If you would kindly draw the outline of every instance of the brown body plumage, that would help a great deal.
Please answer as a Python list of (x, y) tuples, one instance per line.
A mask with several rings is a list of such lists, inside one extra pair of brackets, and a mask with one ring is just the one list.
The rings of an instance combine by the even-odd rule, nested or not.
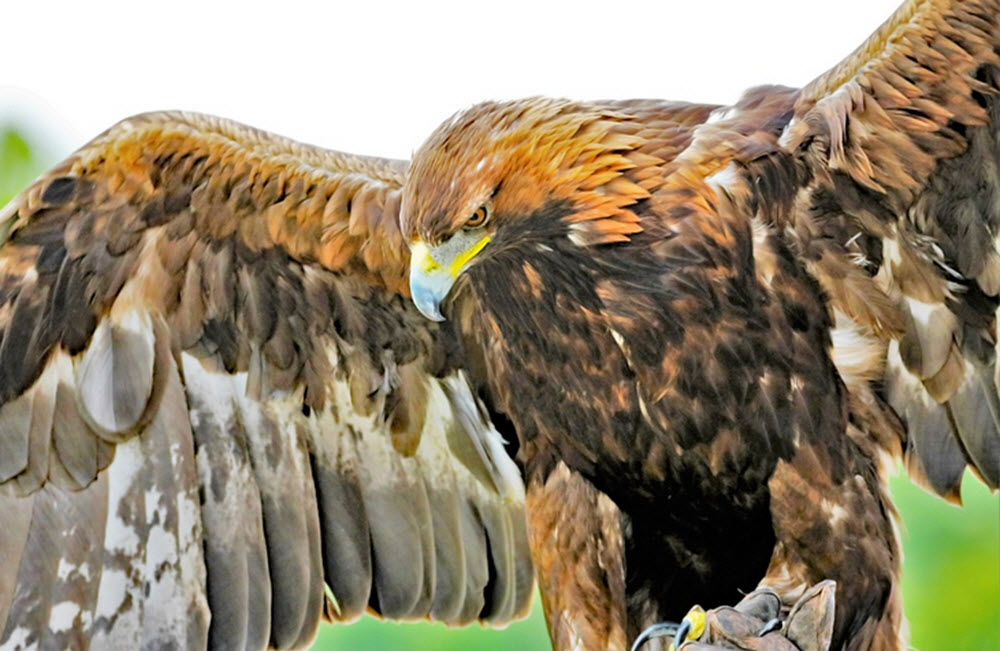
[[(846, 396), (829, 353), (832, 323), (818, 286), (765, 215), (756, 229), (723, 185), (742, 183), (739, 172), (724, 172), (750, 141), (758, 157), (774, 147), (795, 101), (794, 91), (766, 89), (751, 93), (720, 128), (728, 130), (721, 161), (695, 158), (700, 134), (688, 125), (684, 154), (659, 140), (663, 116), (569, 103), (538, 101), (476, 107), (417, 153), (404, 199), (403, 231), (428, 240), (436, 236), (434, 215), (468, 215), (468, 207), (488, 200), (493, 238), (453, 287), (446, 309), (493, 407), (514, 422), (527, 486), (528, 519), (552, 635), (558, 648), (619, 646), (659, 618), (680, 619), (691, 603), (731, 603), (763, 581), (789, 598), (825, 577), (838, 581), (842, 617), (836, 643), (850, 636), (869, 642), (882, 612), (855, 615), (854, 602), (891, 602), (898, 557), (887, 501), (872, 461), (847, 435)], [(484, 155), (513, 163), (493, 178), (490, 160), (474, 175), (487, 181), (470, 202), (450, 184)], [(589, 580), (567, 590), (565, 547), (575, 551), (571, 570)], [(774, 172), (778, 182), (794, 188), (794, 166)], [(894, 638), (899, 613), (891, 613), (882, 634)], [(522, 143), (538, 138), (532, 159), (521, 158)], [(615, 548), (615, 564), (600, 558)], [(847, 540), (867, 541), (849, 552)], [(551, 536), (566, 536), (565, 544), (551, 544)], [(462, 139), (454, 149), (437, 144)], [(574, 136), (544, 138), (550, 131)]]
[(757, 88), (732, 107), (646, 101), (580, 103), (540, 98), (475, 106), (442, 125), (407, 164), (320, 151), (216, 119), (178, 114), (142, 115), (110, 130), (33, 186), (0, 214), (5, 240), (0, 251), (0, 509), (8, 525), (1, 534), (0, 615), (2, 641), (69, 646), (179, 643), (296, 646), (310, 640), (319, 617), (350, 619), (370, 605), (385, 616), (504, 622), (525, 611), (533, 559), (556, 648), (625, 648), (650, 623), (682, 617), (690, 605), (724, 606), (759, 586), (773, 589), (789, 607), (814, 583), (836, 580), (836, 619), (832, 626), (792, 627), (752, 643), (809, 647), (808, 635), (847, 649), (900, 648), (899, 551), (884, 481), (889, 461), (901, 454), (918, 482), (952, 500), (967, 464), (992, 488), (1000, 484), (1000, 411), (994, 369), (1000, 268), (997, 157), (1000, 153), (1000, 8), (994, 0), (908, 3), (851, 57), (804, 89)]

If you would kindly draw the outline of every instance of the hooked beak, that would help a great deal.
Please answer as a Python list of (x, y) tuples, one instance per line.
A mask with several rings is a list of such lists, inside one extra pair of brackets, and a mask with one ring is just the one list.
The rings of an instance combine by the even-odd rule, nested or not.
[(467, 268), (472, 260), (490, 241), (489, 234), (459, 231), (450, 240), (436, 247), (431, 247), (419, 240), (411, 244), (410, 278), (411, 297), (415, 305), (424, 316), (435, 321), (446, 320), (441, 311), (441, 306), (459, 274)]
[(419, 311), (426, 317), (434, 321), (445, 321), (440, 309), (440, 305), (449, 292), (455, 280), (449, 273), (434, 260), (427, 245), (419, 241), (411, 246), (410, 279), (410, 287), (412, 300)]

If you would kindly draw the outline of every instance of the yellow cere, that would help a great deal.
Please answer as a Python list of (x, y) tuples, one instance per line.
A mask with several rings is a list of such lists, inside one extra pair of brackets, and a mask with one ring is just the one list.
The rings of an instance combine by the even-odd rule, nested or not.
[(481, 239), (476, 242), (473, 246), (455, 256), (449, 265), (448, 270), (452, 277), (457, 277), (466, 264), (481, 251), (490, 241), (490, 235), (484, 235)]
[(437, 271), (441, 269), (440, 265), (431, 256), (429, 247), (423, 241), (417, 241), (411, 245), (411, 259), (415, 262), (417, 267), (422, 273), (427, 274)]

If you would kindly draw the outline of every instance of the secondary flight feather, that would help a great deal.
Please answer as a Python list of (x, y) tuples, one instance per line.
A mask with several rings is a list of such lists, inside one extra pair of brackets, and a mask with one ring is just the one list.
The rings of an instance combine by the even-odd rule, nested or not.
[(393, 618), (431, 617), (455, 624), (480, 619), (500, 623), (525, 612), (533, 580), (525, 535), (522, 481), (443, 333), (398, 293), (407, 257), (394, 216), (407, 164), (326, 153), (211, 117), (167, 113), (142, 116), (120, 123), (38, 181), (5, 210), (2, 258), (3, 341), (0, 347), (3, 549), (0, 606), (4, 645), (135, 648), (150, 646), (299, 647), (313, 638), (319, 618), (352, 619), (369, 608)]
[[(903, 649), (899, 551), (885, 476), (897, 457), (925, 487), (953, 501), (967, 466), (993, 489), (1000, 484), (1000, 413), (996, 365), (1000, 211), (1000, 5), (994, 0), (907, 2), (850, 57), (803, 89), (757, 87), (731, 107), (653, 101), (578, 102), (540, 98), (478, 105), (445, 122), (407, 164), (319, 150), (216, 118), (176, 113), (146, 114), (116, 125), (29, 188), (0, 213), (0, 514), (0, 617), (7, 646), (301, 646), (311, 640), (320, 618), (350, 619), (369, 607), (387, 617), (503, 623), (524, 613), (536, 568), (552, 642), (558, 649), (627, 648), (650, 624), (683, 618), (695, 602), (714, 611), (687, 644), (788, 648)], [(775, 614), (785, 626), (737, 631), (725, 608), (757, 588), (738, 611)]]

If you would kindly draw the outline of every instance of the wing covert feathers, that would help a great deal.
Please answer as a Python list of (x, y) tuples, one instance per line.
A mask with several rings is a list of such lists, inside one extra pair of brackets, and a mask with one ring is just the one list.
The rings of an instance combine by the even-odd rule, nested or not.
[(301, 647), (311, 642), (321, 617), (350, 621), (370, 609), (386, 617), (501, 624), (527, 612), (533, 577), (527, 546), (520, 475), (462, 372), (447, 334), (420, 316), (405, 297), (408, 250), (398, 231), (399, 192), (407, 164), (319, 150), (216, 118), (178, 113), (139, 115), (112, 128), (34, 184), (0, 213), (0, 440), (0, 646), (109, 647)]
[[(907, 429), (903, 449), (910, 475), (933, 491), (956, 501), (966, 463), (992, 488), (1000, 487), (1000, 411), (997, 407), (996, 321), (1000, 283), (1000, 72), (1000, 4), (993, 0), (956, 1), (917, 0), (907, 2), (850, 57), (802, 90), (779, 143), (795, 155), (801, 187), (792, 209), (796, 243), (836, 308), (850, 319), (850, 326), (881, 350), (884, 383), (850, 383), (857, 402), (870, 403), (880, 392), (904, 420)], [(876, 314), (859, 307), (859, 303), (882, 306)]]

